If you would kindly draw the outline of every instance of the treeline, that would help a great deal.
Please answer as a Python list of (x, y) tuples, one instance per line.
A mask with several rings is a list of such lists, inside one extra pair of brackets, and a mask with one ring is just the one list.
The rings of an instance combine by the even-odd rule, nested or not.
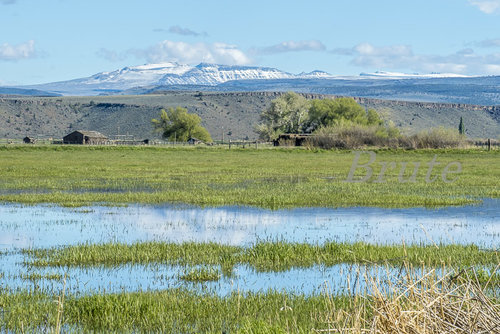
[(280, 135), (289, 133), (300, 134), (312, 134), (306, 141), (306, 145), (325, 149), (338, 148), (357, 148), (365, 146), (415, 148), (436, 148), (459, 147), (465, 145), (465, 136), (454, 129), (436, 128), (430, 129), (411, 136), (402, 135), (391, 121), (383, 121), (375, 110), (364, 108), (351, 98), (319, 99), (309, 100), (298, 94), (290, 92), (272, 101), (271, 106), (260, 114), (261, 122), (256, 129), (261, 139), (269, 141), (278, 139)]

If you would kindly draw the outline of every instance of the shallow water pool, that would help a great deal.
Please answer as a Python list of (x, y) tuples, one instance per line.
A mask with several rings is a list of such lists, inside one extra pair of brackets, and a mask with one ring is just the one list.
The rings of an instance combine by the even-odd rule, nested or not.
[(223, 295), (236, 288), (242, 291), (260, 291), (270, 289), (304, 292), (318, 291), (325, 282), (334, 287), (344, 286), (356, 270), (347, 275), (347, 265), (340, 265), (327, 268), (317, 266), (305, 269), (294, 269), (281, 273), (259, 273), (245, 266), (237, 266), (232, 277), (221, 277), (220, 281), (201, 284), (182, 281), (178, 276), (186, 269), (176, 266), (124, 266), (116, 268), (70, 268), (29, 268), (23, 264), (24, 257), (19, 251), (24, 248), (54, 247), (84, 243), (159, 241), (177, 242), (190, 241), (206, 242), (210, 241), (234, 245), (248, 246), (259, 240), (283, 240), (293, 242), (322, 243), (326, 241), (362, 241), (381, 244), (409, 243), (445, 243), (476, 244), (486, 248), (498, 248), (500, 244), (500, 200), (487, 199), (480, 205), (434, 209), (417, 208), (405, 209), (368, 208), (362, 207), (333, 209), (321, 208), (305, 208), (275, 211), (248, 207), (233, 207), (203, 208), (183, 205), (111, 207), (97, 206), (74, 209), (43, 205), (29, 206), (14, 204), (0, 204), (0, 265), (0, 281), (2, 285), (11, 288), (39, 286), (58, 290), (62, 284), (60, 280), (44, 280), (33, 282), (21, 278), (23, 274), (32, 273), (69, 274), (68, 288), (75, 293), (102, 291), (114, 292), (123, 290), (130, 291), (161, 289), (184, 286), (196, 289), (212, 289)]

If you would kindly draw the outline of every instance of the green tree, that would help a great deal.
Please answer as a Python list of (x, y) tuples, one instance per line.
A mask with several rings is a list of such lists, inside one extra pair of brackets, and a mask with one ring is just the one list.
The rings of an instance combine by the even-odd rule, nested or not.
[(175, 140), (183, 142), (187, 141), (191, 138), (196, 138), (205, 142), (212, 142), (212, 139), (208, 131), (200, 125), (201, 121), (200, 117), (196, 115), (188, 113), (187, 109), (180, 107), (175, 108), (171, 108), (167, 111), (161, 109), (160, 119), (152, 119), (152, 124), (155, 132), (162, 134), (162, 137), (171, 141)]
[(459, 130), (459, 134), (461, 135), (465, 135), (465, 127), (463, 122), (463, 118), (461, 117), (460, 116), (460, 121), (458, 129)]
[(260, 116), (261, 124), (258, 125), (256, 130), (262, 139), (269, 140), (274, 139), (282, 133), (300, 133), (303, 125), (307, 118), (310, 103), (302, 96), (293, 92), (289, 92), (272, 101), (270, 107), (262, 112)]
[(383, 122), (375, 111), (371, 109), (367, 111), (352, 98), (338, 98), (334, 99), (328, 99), (314, 100), (309, 111), (309, 117), (304, 130), (307, 132), (312, 132), (321, 127), (326, 127), (349, 123), (361, 125), (381, 125)]

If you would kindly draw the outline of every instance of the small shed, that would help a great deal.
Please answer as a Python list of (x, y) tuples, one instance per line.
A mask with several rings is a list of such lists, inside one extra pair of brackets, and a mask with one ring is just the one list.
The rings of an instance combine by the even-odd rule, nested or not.
[(63, 144), (72, 144), (93, 145), (104, 145), (108, 143), (108, 137), (96, 131), (91, 131), (77, 130), (63, 137)]
[(203, 142), (203, 141), (193, 137), (192, 137), (188, 139), (187, 143), (191, 145), (195, 145), (202, 144)]
[(309, 134), (280, 134), (278, 138), (273, 141), (273, 146), (302, 146), (304, 145), (306, 140), (312, 136)]
[(26, 136), (27, 137), (23, 138), (23, 142), (26, 144), (34, 144), (36, 141), (36, 139), (32, 137)]

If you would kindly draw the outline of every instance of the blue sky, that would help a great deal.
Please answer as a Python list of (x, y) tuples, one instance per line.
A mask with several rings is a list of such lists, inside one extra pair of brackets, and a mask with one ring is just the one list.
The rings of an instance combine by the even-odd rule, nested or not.
[(144, 0), (140, 1), (94, 0), (0, 0), (0, 85), (43, 83), (85, 77), (103, 71), (109, 71), (128, 66), (167, 61), (194, 64), (204, 61), (225, 64), (268, 66), (295, 73), (323, 70), (335, 75), (357, 75), (362, 72), (387, 71), (414, 73), (457, 73), (469, 75), (500, 75), (500, 0), (426, 0), (414, 1), (386, 0), (372, 1), (358, 0), (260, 1), (200, 1), (196, 0), (168, 1)]

